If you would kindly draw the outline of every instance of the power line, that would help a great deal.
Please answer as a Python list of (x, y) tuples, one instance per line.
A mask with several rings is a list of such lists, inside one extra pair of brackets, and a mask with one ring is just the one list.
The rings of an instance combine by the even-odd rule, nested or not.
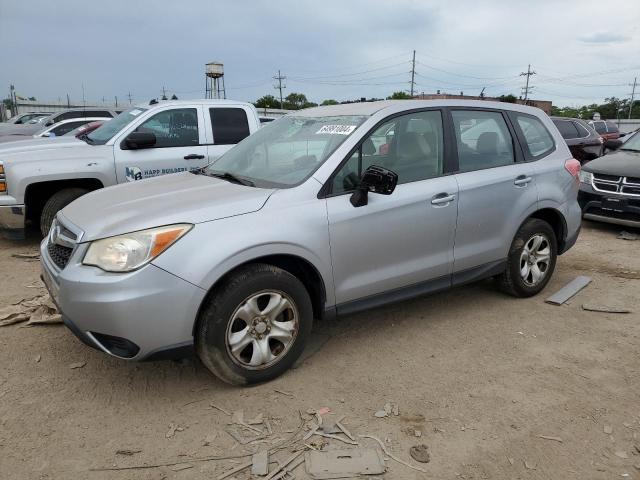
[(520, 76), (526, 76), (526, 82), (525, 86), (522, 91), (524, 95), (524, 98), (525, 104), (528, 99), (529, 92), (534, 88), (529, 86), (530, 77), (533, 75), (536, 75), (536, 72), (531, 70), (531, 66), (529, 63), (528, 67), (527, 72), (524, 72), (520, 73)]
[(330, 79), (340, 77), (350, 77), (378, 71), (387, 69), (402, 65), (407, 65), (407, 61), (394, 64), (363, 71), (350, 73), (330, 75), (317, 76), (309, 77), (301, 77), (289, 76), (293, 80), (307, 80)]
[(416, 62), (415, 55), (416, 57), (416, 52), (417, 51), (413, 50), (412, 67), (411, 73), (410, 92), (411, 97), (414, 97), (415, 75), (415, 66)]
[(635, 91), (637, 84), (637, 77), (635, 77), (634, 80), (632, 87), (633, 87), (631, 95), (629, 110), (628, 119), (631, 119), (631, 115), (634, 101)]
[(279, 90), (280, 102), (280, 108), (283, 109), (283, 95), (282, 90), (287, 87), (282, 85), (283, 80), (286, 80), (286, 76), (281, 75), (281, 73), (279, 69), (278, 71), (278, 75), (274, 77), (273, 78), (273, 79), (278, 81), (278, 85), (277, 86), (273, 85), (275, 89)]

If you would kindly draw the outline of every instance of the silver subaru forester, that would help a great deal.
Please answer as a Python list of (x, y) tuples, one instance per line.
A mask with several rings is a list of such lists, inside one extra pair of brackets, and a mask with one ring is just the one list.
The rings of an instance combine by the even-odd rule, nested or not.
[(302, 110), (270, 123), (203, 170), (160, 177), (94, 191), (62, 209), (41, 248), (43, 278), (68, 327), (85, 343), (118, 358), (133, 360), (168, 358), (194, 351), (213, 373), (233, 385), (267, 381), (285, 372), (302, 352), (314, 319), (343, 315), (490, 277), (507, 293), (524, 298), (541, 292), (553, 273), (557, 257), (576, 242), (582, 220), (577, 200), (579, 167), (552, 121), (539, 109), (512, 104), (454, 100), (355, 103)]

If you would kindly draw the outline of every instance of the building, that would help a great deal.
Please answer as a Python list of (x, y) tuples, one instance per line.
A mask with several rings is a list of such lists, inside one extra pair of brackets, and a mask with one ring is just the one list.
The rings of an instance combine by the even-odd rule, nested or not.
[[(500, 98), (483, 96), (484, 97), (459, 94), (454, 94), (442, 93), (438, 92), (434, 94), (422, 94), (412, 97), (416, 99), (427, 100), (456, 99), (469, 100), (477, 100), (500, 101)], [(551, 114), (552, 102), (544, 100), (536, 100), (528, 99), (526, 104), (532, 106), (539, 108), (549, 115)], [(516, 103), (525, 105), (525, 101), (517, 98)]]

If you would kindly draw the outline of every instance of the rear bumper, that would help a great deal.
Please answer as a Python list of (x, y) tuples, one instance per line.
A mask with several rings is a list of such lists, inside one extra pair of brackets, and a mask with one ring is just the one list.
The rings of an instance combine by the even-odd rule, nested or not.
[(25, 235), (24, 227), (25, 225), (25, 205), (0, 205), (0, 236), (11, 239), (24, 239)]
[(581, 184), (578, 200), (582, 210), (583, 218), (589, 220), (631, 227), (640, 228), (640, 197), (633, 197), (596, 191), (589, 185)]

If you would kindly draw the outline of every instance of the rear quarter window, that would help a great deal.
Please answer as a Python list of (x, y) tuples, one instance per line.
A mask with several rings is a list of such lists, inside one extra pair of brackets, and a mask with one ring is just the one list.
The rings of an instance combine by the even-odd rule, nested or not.
[(534, 159), (539, 159), (553, 151), (555, 147), (555, 143), (551, 134), (540, 120), (534, 116), (518, 113), (514, 113), (516, 121), (522, 133), (525, 143), (526, 148), (530, 156)]
[(558, 129), (564, 139), (572, 139), (579, 138), (580, 136), (573, 122), (566, 120), (552, 120)]

